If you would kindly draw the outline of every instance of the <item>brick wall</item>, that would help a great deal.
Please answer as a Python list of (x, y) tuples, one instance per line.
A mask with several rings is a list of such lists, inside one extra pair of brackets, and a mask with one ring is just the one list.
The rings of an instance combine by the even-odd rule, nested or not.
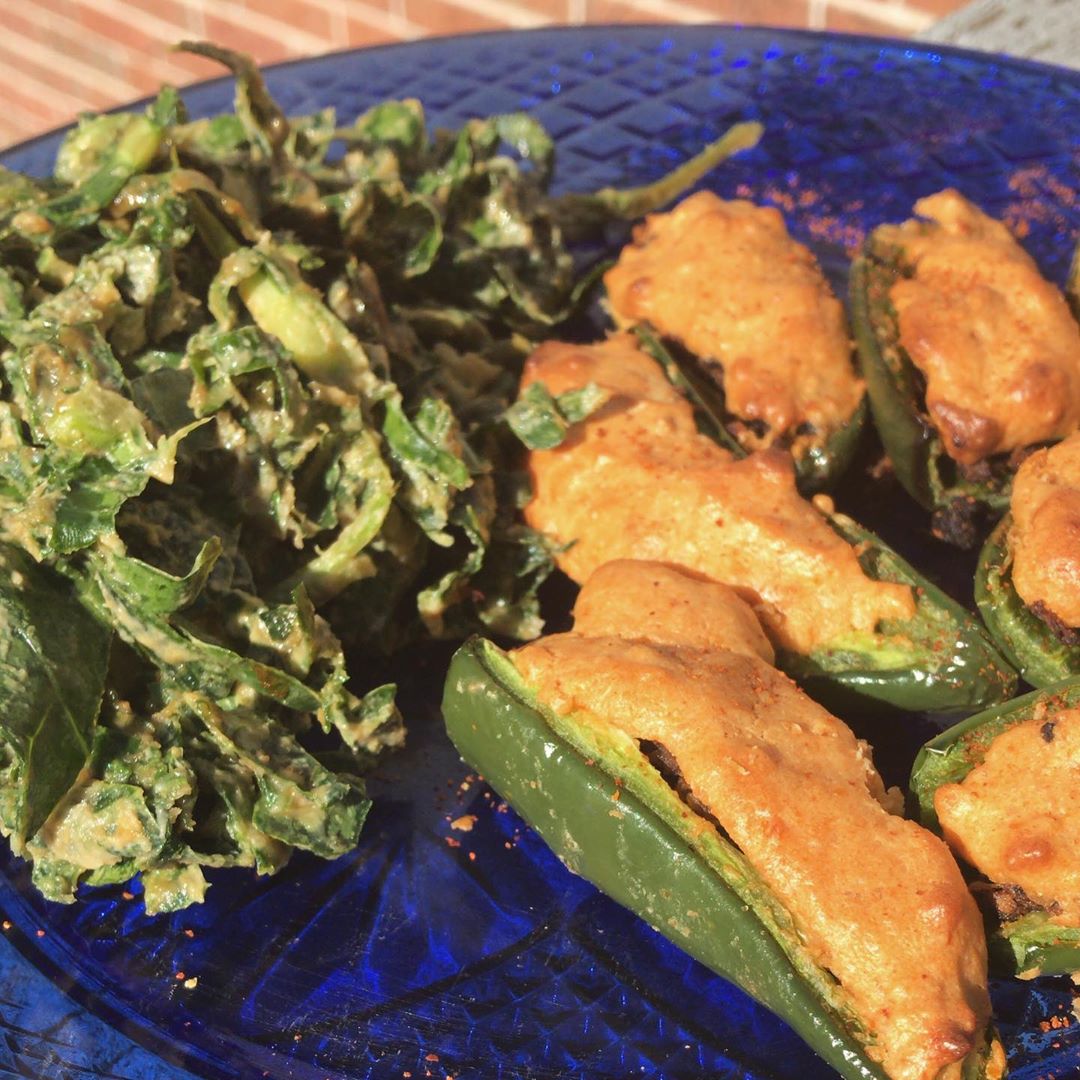
[(0, 147), (71, 120), (80, 111), (114, 105), (152, 92), (164, 80), (179, 85), (220, 73), (214, 64), (168, 51), (168, 45), (183, 37), (206, 37), (253, 54), (261, 63), (348, 47), (474, 30), (590, 22), (685, 22), (726, 21), (910, 36), (963, 4), (965, 0), (0, 0), (0, 68), (5, 76), (0, 86)]

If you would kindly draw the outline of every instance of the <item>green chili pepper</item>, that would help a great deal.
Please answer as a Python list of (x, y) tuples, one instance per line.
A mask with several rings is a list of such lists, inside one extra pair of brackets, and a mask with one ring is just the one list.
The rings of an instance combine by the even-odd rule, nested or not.
[(907, 621), (883, 623), (878, 634), (852, 634), (808, 656), (781, 652), (776, 663), (817, 699), (840, 702), (852, 697), (867, 697), (910, 711), (966, 711), (1009, 699), (1016, 690), (1017, 677), (973, 615), (925, 578), (880, 539), (846, 516), (835, 512), (827, 517), (834, 530), (856, 549), (863, 569), (871, 579), (910, 585), (916, 597), (916, 614)]
[(550, 205), (555, 220), (569, 239), (578, 240), (597, 235), (609, 223), (616, 220), (632, 221), (658, 209), (681, 195), (720, 164), (735, 154), (756, 146), (764, 133), (764, 126), (756, 121), (745, 121), (734, 125), (692, 158), (654, 182), (629, 189), (604, 188), (592, 193), (568, 193), (553, 199)]
[(860, 255), (853, 260), (850, 275), (850, 301), (853, 330), (874, 421), (900, 484), (922, 505), (935, 512), (934, 530), (942, 539), (971, 548), (975, 541), (974, 519), (981, 505), (998, 512), (1007, 509), (1012, 471), (1003, 455), (965, 473), (949, 455), (926, 411), (922, 378), (900, 343), (896, 316), (888, 292), (902, 272), (900, 251), (876, 243), (872, 234)]
[(1046, 687), (1071, 677), (1080, 676), (1080, 646), (1066, 644), (1058, 639), (1047, 624), (1026, 605), (1013, 584), (1008, 539), (1012, 521), (1011, 514), (1007, 514), (992, 532), (980, 553), (975, 580), (975, 598), (984, 621), (996, 643), (1028, 683), (1036, 687)]
[[(505, 654), (484, 640), (473, 638), (452, 659), (442, 702), (448, 733), (461, 754), (522, 815), (572, 871), (586, 878), (716, 973), (732, 981), (786, 1021), (827, 1062), (846, 1078), (885, 1078), (866, 1051), (868, 1036), (834, 977), (810, 958), (788, 914), (738, 849), (716, 828), (704, 826), (636, 746), (579, 724), (539, 704)], [(983, 1077), (996, 1043), (989, 1032), (983, 1048), (965, 1063), (964, 1078)]]
[[(1012, 726), (1035, 719), (1051, 718), (1054, 712), (1080, 706), (1080, 681), (1073, 679), (1023, 696), (970, 717), (942, 733), (924, 746), (915, 760), (910, 781), (910, 788), (914, 811), (923, 825), (941, 832), (934, 804), (934, 794), (942, 785), (960, 782), (983, 761), (992, 742)], [(1000, 971), (1025, 977), (1080, 972), (1080, 929), (1053, 925), (1045, 912), (1034, 911), (1008, 921), (991, 918), (990, 953), (991, 963)]]
[[(918, 608), (910, 621), (883, 626), (879, 635), (852, 635), (808, 656), (783, 652), (776, 662), (816, 697), (833, 702), (853, 697), (868, 697), (906, 710), (965, 711), (1009, 698), (1016, 689), (1016, 676), (971, 614), (937, 588), (873, 534), (842, 514), (827, 517), (834, 530), (858, 551), (863, 570), (873, 579), (907, 584), (914, 589)], [(636, 329), (644, 348), (660, 363), (671, 382), (692, 401), (700, 431), (741, 458), (747, 454), (728, 431), (722, 418), (722, 401), (714, 384), (681, 362), (645, 326)], [(857, 430), (851, 437), (850, 454), (858, 437)], [(834, 441), (846, 435), (847, 429), (834, 435)]]
[[(697, 359), (671, 339), (663, 339), (647, 324), (634, 328), (644, 350), (661, 364), (669, 380), (690, 399), (698, 416), (699, 428), (728, 450), (743, 458), (749, 451), (733, 431), (741, 420), (727, 409), (722, 384), (703, 369)], [(830, 435), (824, 443), (807, 447), (803, 453), (794, 457), (797, 485), (804, 495), (831, 488), (851, 464), (862, 437), (868, 410), (865, 395), (846, 423)]]

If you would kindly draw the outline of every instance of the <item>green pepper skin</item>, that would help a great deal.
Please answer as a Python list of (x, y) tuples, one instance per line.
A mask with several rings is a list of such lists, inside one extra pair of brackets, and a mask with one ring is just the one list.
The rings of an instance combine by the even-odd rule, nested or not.
[(812, 447), (796, 461), (796, 477), (799, 490), (805, 494), (830, 490), (847, 470), (854, 459), (864, 433), (869, 410), (865, 393), (855, 410), (844, 426), (835, 431), (821, 447)]
[[(923, 577), (872, 533), (840, 514), (830, 516), (830, 524), (848, 543), (860, 546), (862, 567), (872, 578), (911, 585), (917, 592), (918, 608), (912, 631), (924, 647), (893, 668), (877, 667), (873, 651), (823, 650), (808, 657), (790, 653), (778, 656), (778, 664), (818, 699), (840, 705), (865, 697), (910, 711), (970, 711), (1008, 698), (1016, 689), (1016, 674), (997, 652), (976, 619)], [(717, 386), (692, 365), (682, 365), (646, 325), (635, 330), (644, 348), (664, 369), (670, 382), (693, 404), (699, 430), (739, 458), (747, 455), (724, 425), (722, 395)], [(834, 464), (850, 459), (857, 445), (866, 408), (864, 402), (850, 425), (833, 436)], [(897, 626), (896, 633), (906, 633), (909, 627)]]
[(520, 813), (571, 870), (587, 879), (722, 977), (735, 982), (794, 1027), (801, 1037), (845, 1077), (884, 1080), (884, 1076), (795, 970), (779, 944), (733, 890), (707, 867), (699, 855), (640, 800), (625, 790), (614, 803), (615, 780), (596, 764), (591, 764), (555, 732), (514, 683), (511, 667), (488, 642), (473, 638), (454, 655), (448, 674), (442, 707), (448, 733), (464, 759)]
[(992, 932), (988, 940), (990, 961), (993, 971), (1024, 978), (1070, 974), (1080, 971), (1080, 928), (1054, 926), (1043, 913), (1034, 913), (1016, 920)]
[[(727, 410), (722, 386), (686, 352), (685, 357), (679, 355), (683, 350), (669, 348), (652, 327), (643, 324), (633, 328), (644, 350), (662, 366), (670, 382), (686, 396), (693, 404), (700, 431), (740, 458), (747, 456), (748, 450), (726, 426), (738, 419)], [(867, 400), (865, 394), (845, 425), (832, 434), (823, 446), (810, 448), (806, 453), (794, 459), (797, 487), (802, 494), (807, 495), (832, 488), (850, 465), (862, 439), (868, 414)]]
[(885, 628), (887, 632), (909, 637), (915, 647), (894, 666), (875, 667), (875, 653), (848, 648), (824, 649), (807, 656), (781, 652), (776, 662), (814, 697), (840, 706), (857, 698), (867, 698), (909, 711), (964, 712), (1009, 699), (1016, 690), (1017, 674), (999, 654), (987, 634), (972, 614), (941, 591), (872, 533), (842, 514), (832, 514), (828, 520), (836, 532), (857, 550), (864, 570), (872, 579), (907, 584), (915, 591), (917, 606), (914, 619)]
[[(967, 718), (928, 742), (920, 751), (914, 763), (909, 786), (912, 813), (924, 826), (940, 833), (941, 829), (934, 806), (934, 792), (945, 784), (959, 782), (982, 761), (989, 746), (1002, 733), (1015, 725), (1065, 709), (1080, 707), (1080, 679), (1072, 679), (1025, 695)], [(999, 972), (1028, 978), (1043, 975), (1067, 974), (1080, 971), (1080, 929), (1052, 925), (1042, 913), (1037, 912), (993, 927), (990, 938), (990, 962)]]
[[(857, 350), (875, 424), (900, 484), (923, 506), (934, 511), (960, 510), (970, 515), (980, 504), (998, 512), (1007, 509), (1011, 476), (994, 475), (982, 482), (964, 479), (947, 453), (938, 434), (925, 411), (925, 404), (918, 374), (898, 342), (895, 314), (889, 300), (889, 289), (900, 273), (895, 253), (875, 248), (872, 235), (861, 253), (851, 264), (849, 290), (852, 322)], [(949, 528), (944, 529), (944, 539), (952, 539)]]
[[(886, 1080), (879, 1066), (870, 1059), (843, 1011), (824, 997), (837, 987), (827, 974), (807, 975), (808, 960), (793, 928), (784, 925), (759, 895), (764, 886), (742, 867), (742, 857), (714, 828), (705, 829), (640, 754), (644, 767), (632, 767), (614, 751), (575, 735), (572, 718), (557, 718), (538, 704), (507, 658), (490, 643), (474, 637), (457, 651), (449, 667), (442, 707), (448, 733), (464, 759), (526, 819), (571, 871), (584, 877), (716, 973), (733, 982), (787, 1022), (843, 1078)], [(982, 1051), (965, 1062), (964, 1080), (982, 1078), (997, 1045), (990, 1031)]]
[(1006, 515), (989, 536), (980, 554), (975, 578), (975, 599), (982, 617), (994, 640), (1028, 683), (1036, 688), (1045, 688), (1069, 678), (1080, 676), (1080, 646), (1069, 646), (1060, 641), (1043, 621), (1029, 609), (1017, 592), (1012, 581), (1008, 537), (1012, 522), (1011, 515)]

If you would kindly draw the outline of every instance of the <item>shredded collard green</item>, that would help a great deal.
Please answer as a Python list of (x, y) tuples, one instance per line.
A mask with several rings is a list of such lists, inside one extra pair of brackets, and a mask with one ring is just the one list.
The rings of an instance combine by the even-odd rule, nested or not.
[(342, 128), (331, 111), (287, 120), (247, 58), (203, 43), (183, 46), (224, 63), (237, 75), (236, 113), (189, 122), (178, 94), (167, 87), (145, 112), (84, 117), (63, 142), (52, 178), (39, 181), (0, 169), (0, 772), (0, 825), (46, 897), (70, 902), (79, 883), (118, 883), (140, 874), (147, 911), (171, 911), (204, 897), (206, 867), (244, 866), (275, 873), (296, 847), (329, 858), (355, 847), (369, 805), (361, 775), (405, 737), (392, 686), (352, 686), (345, 656), (376, 660), (421, 635), (458, 636), (478, 627), (524, 640), (541, 630), (536, 590), (553, 566), (549, 544), (518, 520), (525, 489), (519, 445), (555, 446), (570, 425), (604, 402), (595, 388), (554, 399), (538, 386), (511, 408), (523, 356), (579, 305), (592, 277), (576, 270), (565, 238), (659, 205), (761, 132), (744, 124), (656, 187), (554, 199), (547, 192), (554, 164), (552, 139), (526, 114), (489, 117), (431, 137), (417, 101), (384, 102)]

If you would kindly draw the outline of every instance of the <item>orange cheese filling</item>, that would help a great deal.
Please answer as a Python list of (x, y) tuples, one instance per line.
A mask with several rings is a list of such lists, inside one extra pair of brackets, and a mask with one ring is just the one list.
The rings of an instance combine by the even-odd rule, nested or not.
[(1080, 434), (1075, 434), (1056, 446), (1035, 452), (1022, 463), (1014, 479), (1011, 497), (1012, 526), (1009, 531), (1009, 548), (1012, 560), (1012, 581), (1018, 593), (1027, 605), (1040, 607), (1068, 627), (1080, 627)]
[(575, 632), (589, 636), (628, 637), (637, 627), (662, 628), (664, 643), (725, 650), (759, 658), (772, 665), (775, 653), (751, 607), (730, 587), (661, 563), (619, 559), (600, 566), (590, 577), (576, 599), (573, 613)]
[(926, 408), (950, 456), (968, 466), (990, 455), (1065, 436), (1080, 424), (1080, 331), (1060, 291), (1041, 276), (1035, 264), (1003, 224), (987, 216), (952, 189), (918, 200), (914, 211), (922, 219), (879, 228), (874, 237), (878, 245), (896, 245), (913, 276), (899, 279), (890, 290), (903, 348), (926, 379)]
[(765, 421), (767, 434), (752, 445), (770, 445), (779, 435), (795, 435), (794, 454), (804, 445), (820, 445), (851, 418), (865, 389), (852, 367), (850, 338), (841, 305), (833, 295), (810, 250), (791, 239), (779, 211), (740, 200), (726, 202), (710, 192), (698, 192), (667, 213), (648, 216), (605, 279), (612, 314), (621, 327), (647, 321), (662, 334), (677, 340), (707, 364), (718, 367), (728, 410), (741, 419)]
[(690, 405), (670, 386), (656, 362), (638, 349), (634, 338), (626, 333), (587, 347), (549, 341), (528, 360), (521, 386), (540, 380), (553, 395), (594, 383), (610, 393), (606, 405), (573, 429), (559, 448), (529, 454), (533, 496), (524, 513), (529, 525), (570, 546), (556, 557), (560, 568), (579, 583), (610, 560), (632, 558), (662, 561), (733, 586), (752, 604), (773, 644), (804, 655), (852, 633), (874, 633), (882, 619), (906, 620), (914, 614), (914, 600), (908, 586), (874, 581), (865, 575), (854, 551), (796, 491), (791, 456), (775, 449), (738, 460), (697, 431)]
[[(750, 613), (734, 593), (685, 577), (666, 567), (623, 562), (588, 581), (579, 598), (574, 632), (541, 639), (512, 654), (516, 667), (548, 707), (596, 727), (613, 726), (634, 739), (659, 743), (668, 751), (693, 796), (720, 824), (791, 916), (813, 961), (832, 972), (872, 1039), (867, 1051), (896, 1080), (960, 1079), (961, 1061), (976, 1047), (989, 1014), (984, 936), (980, 916), (944, 843), (899, 815), (899, 793), (886, 793), (865, 744), (749, 647), (741, 628)], [(696, 624), (684, 616), (687, 605), (699, 614)], [(623, 617), (630, 608), (638, 613), (630, 624)], [(670, 600), (659, 600), (658, 589), (671, 592)]]
[(1050, 911), (1054, 921), (1063, 925), (1080, 926), (1080, 851), (1072, 831), (1075, 820), (1075, 795), (1080, 779), (1080, 709), (1070, 709), (1015, 725), (996, 737), (987, 749), (984, 759), (959, 783), (944, 785), (935, 792), (935, 806), (946, 840), (957, 853), (995, 883), (1019, 885), (1031, 900)]

